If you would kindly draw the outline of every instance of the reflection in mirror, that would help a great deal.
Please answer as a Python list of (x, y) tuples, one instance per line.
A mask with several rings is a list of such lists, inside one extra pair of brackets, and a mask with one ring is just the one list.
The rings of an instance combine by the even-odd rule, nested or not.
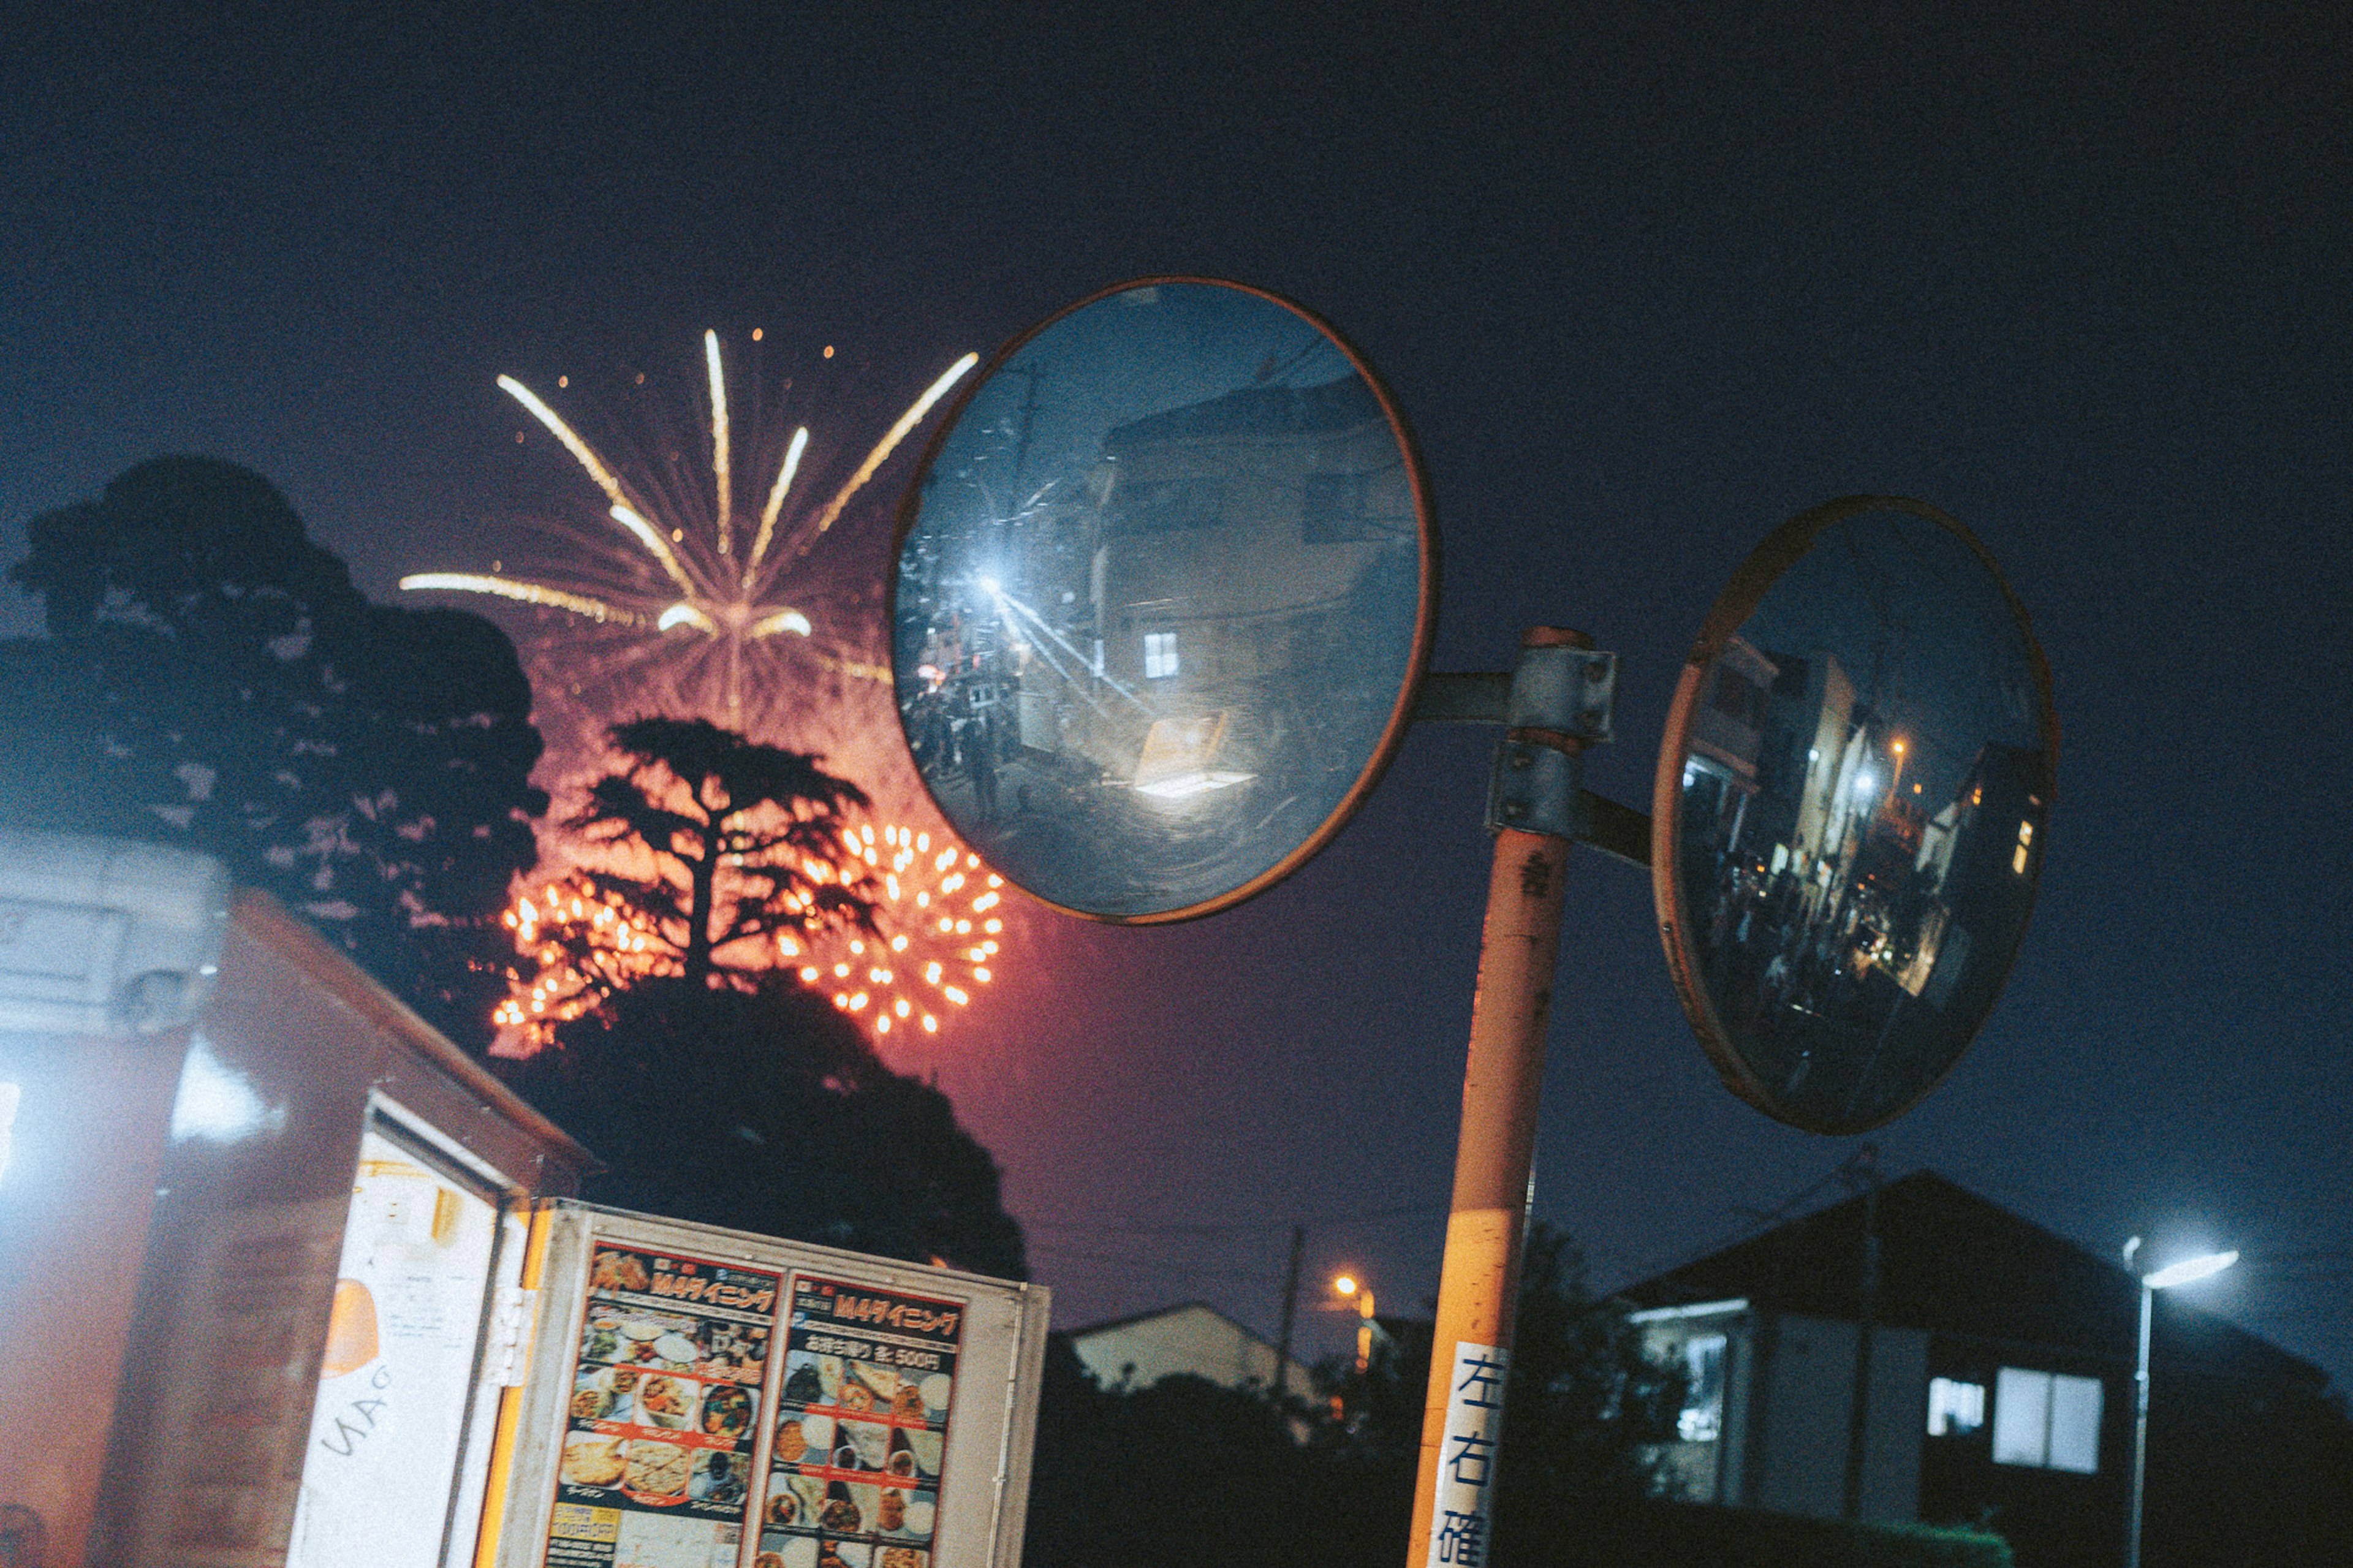
[(1741, 1090), (1773, 1114), (1820, 1131), (1862, 1131), (1905, 1109), (1949, 1070), (1991, 1008), (2023, 932), (2043, 852), (2054, 759), (2039, 657), (2000, 579), (1960, 533), (1931, 518), (1881, 504), (1825, 526), (1699, 675), (1683, 735), (1674, 854), (1684, 985), (1701, 990), (1715, 1024), (1711, 1048), (1732, 1053)]
[(1130, 287), (1073, 310), (1018, 345), (974, 392), (919, 480), (897, 567), (892, 658), (902, 724), (923, 780), (951, 825), (1000, 873), (1051, 903), (1102, 918), (1138, 920), (1191, 911), (1249, 889), (1326, 837), (1387, 757), (1426, 626), (1420, 492), (1406, 446), (1372, 383), (1323, 327), (1289, 307), (1232, 285), (1187, 282)]

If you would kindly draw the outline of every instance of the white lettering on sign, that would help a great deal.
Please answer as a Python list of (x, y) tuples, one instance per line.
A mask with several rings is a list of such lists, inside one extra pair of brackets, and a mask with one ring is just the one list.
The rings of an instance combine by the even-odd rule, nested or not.
[(1460, 1341), (1455, 1344), (1425, 1568), (1488, 1568), (1493, 1500), (1509, 1351)]

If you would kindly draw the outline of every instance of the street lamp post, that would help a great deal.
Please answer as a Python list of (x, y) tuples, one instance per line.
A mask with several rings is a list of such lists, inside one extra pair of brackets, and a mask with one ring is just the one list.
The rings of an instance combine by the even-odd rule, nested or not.
[(1339, 1296), (1354, 1299), (1361, 1321), (1357, 1335), (1356, 1373), (1361, 1376), (1368, 1371), (1375, 1331), (1376, 1304), (1374, 1292), (1369, 1286), (1346, 1274), (1335, 1278), (1333, 1288)]
[[(2150, 1362), (2153, 1302), (2156, 1291), (2206, 1279), (2231, 1267), (2240, 1258), (2236, 1249), (2191, 1258), (2137, 1278), (2140, 1286), (2135, 1387), (2135, 1446), (2125, 1568), (2140, 1568), (2142, 1525), (2150, 1385)], [(2132, 1268), (2142, 1240), (2136, 1235), (2123, 1247), (2126, 1268)]]

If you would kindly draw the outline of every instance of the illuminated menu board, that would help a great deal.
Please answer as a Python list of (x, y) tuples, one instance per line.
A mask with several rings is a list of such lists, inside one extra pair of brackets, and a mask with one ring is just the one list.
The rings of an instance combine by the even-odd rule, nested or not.
[(750, 1510), (761, 1397), (782, 1280), (776, 1273), (640, 1247), (599, 1244), (591, 1258), (586, 1312), (570, 1373), (567, 1415), (545, 1564), (607, 1568), (711, 1568), (737, 1562)]
[(930, 1568), (966, 1303), (807, 1274), (794, 1275), (785, 1366), (755, 1568)]
[(1042, 1288), (559, 1200), (540, 1211), (527, 1278), (537, 1318), (501, 1414), (491, 1504), (485, 1516), (483, 1568), (1009, 1568), (1018, 1563), (1029, 1451), (1050, 1300)]

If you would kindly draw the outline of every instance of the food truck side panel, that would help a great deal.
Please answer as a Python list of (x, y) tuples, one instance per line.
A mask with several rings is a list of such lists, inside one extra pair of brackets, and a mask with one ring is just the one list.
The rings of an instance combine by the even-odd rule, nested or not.
[(587, 1158), (575, 1144), (264, 896), (239, 896), (223, 949), (219, 989), (191, 1036), (179, 1085), (175, 1126), (163, 1159), (132, 1341), (144, 1350), (125, 1370), (90, 1556), (92, 1563), (198, 1568), (276, 1568), (284, 1562), (312, 1443), (311, 1416), (338, 1299), (338, 1273), (364, 1140), (397, 1131), (506, 1205), (533, 1192), (571, 1192)]
[(125, 1363), (141, 1274), (142, 1250), (123, 1239), (145, 1235), (187, 1033), (185, 1029), (160, 1036), (68, 1036), (25, 1032), (0, 1033), (0, 1083), (16, 1086), (7, 1130), (0, 1138), (0, 1503), (30, 1508), (39, 1518), (50, 1565), (77, 1565), (104, 1473), (111, 1394)]
[(102, 1488), (110, 1397), (124, 1363), (137, 1355), (131, 1331), (142, 1251), (190, 1023), (212, 990), (229, 900), (227, 879), (216, 862), (146, 845), (0, 829), (0, 1551), (13, 1560), (79, 1564), (94, 1499)]

